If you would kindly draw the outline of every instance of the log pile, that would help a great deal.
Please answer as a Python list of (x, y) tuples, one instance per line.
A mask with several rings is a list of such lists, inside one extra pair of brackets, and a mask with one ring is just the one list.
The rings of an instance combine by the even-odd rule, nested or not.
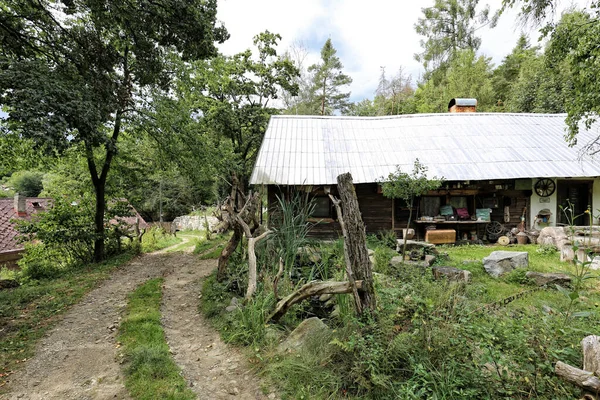
[(585, 400), (600, 400), (600, 336), (590, 335), (583, 339), (581, 342), (583, 353), (583, 370), (559, 361), (555, 364), (555, 371), (556, 375), (573, 384), (576, 385), (584, 390), (584, 394), (582, 398)]

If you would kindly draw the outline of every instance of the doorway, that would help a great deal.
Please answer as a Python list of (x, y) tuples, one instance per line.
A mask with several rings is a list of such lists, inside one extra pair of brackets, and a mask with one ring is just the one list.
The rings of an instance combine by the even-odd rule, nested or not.
[[(592, 189), (593, 181), (583, 181), (559, 180), (557, 183), (557, 221), (559, 225), (570, 225), (571, 214), (576, 218), (573, 224), (579, 226), (583, 225), (587, 226), (590, 222), (590, 215), (584, 212), (588, 209), (592, 210)], [(570, 205), (573, 209), (573, 213), (562, 211), (566, 210)]]

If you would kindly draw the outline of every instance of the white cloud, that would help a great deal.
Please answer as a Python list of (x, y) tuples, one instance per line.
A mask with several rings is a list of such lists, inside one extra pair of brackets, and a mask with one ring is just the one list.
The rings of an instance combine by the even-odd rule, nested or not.
[[(414, 58), (414, 54), (422, 51), (419, 44), (420, 36), (414, 31), (414, 25), (422, 15), (421, 8), (431, 6), (434, 0), (422, 1), (376, 0), (308, 0), (300, 1), (278, 0), (221, 0), (218, 4), (218, 18), (222, 20), (231, 34), (231, 39), (221, 46), (221, 51), (229, 55), (251, 47), (253, 36), (267, 29), (283, 36), (279, 50), (283, 51), (294, 42), (303, 42), (311, 53), (308, 61), (314, 62), (323, 43), (330, 36), (346, 71), (354, 79), (350, 87), (354, 101), (372, 97), (377, 85), (381, 66), (385, 66), (388, 74), (394, 74), (401, 65), (416, 81), (423, 71), (422, 67)], [(482, 38), (481, 53), (491, 57), (497, 66), (515, 45), (522, 29), (517, 21), (517, 10), (508, 10), (501, 18), (495, 29), (483, 28), (478, 32)], [(500, 7), (502, 0), (482, 0), (482, 4), (489, 3), (493, 11)], [(533, 28), (525, 32), (532, 37), (532, 44), (536, 43), (538, 35)], [(576, 0), (580, 5), (590, 0)]]

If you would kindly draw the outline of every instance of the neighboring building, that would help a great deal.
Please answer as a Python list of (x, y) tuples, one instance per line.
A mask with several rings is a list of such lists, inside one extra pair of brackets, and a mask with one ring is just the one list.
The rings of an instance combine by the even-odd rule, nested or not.
[[(276, 202), (276, 194), (290, 195), (294, 191), (306, 192), (317, 201), (314, 218), (322, 221), (313, 228), (313, 235), (332, 236), (339, 233), (339, 226), (327, 192), (336, 193), (336, 176), (349, 171), (353, 177), (364, 222), (369, 233), (393, 229), (398, 231), (406, 226), (408, 211), (404, 203), (383, 197), (378, 183), (398, 166), (410, 174), (416, 158), (428, 167), (430, 176), (444, 177), (443, 189), (425, 194), (415, 205), (413, 217), (419, 218), (413, 226), (422, 233), (424, 226), (435, 222), (422, 220), (438, 216), (444, 205), (467, 209), (470, 216), (479, 217), (478, 210), (491, 209), (491, 220), (500, 222), (507, 228), (518, 226), (523, 215), (527, 229), (567, 223), (560, 207), (572, 203), (576, 214), (582, 214), (590, 206), (592, 210), (600, 209), (600, 162), (582, 151), (586, 145), (593, 143), (600, 135), (599, 124), (579, 133), (576, 147), (569, 147), (565, 140), (565, 115), (489, 113), (463, 112), (474, 111), (476, 100), (456, 99), (448, 107), (459, 113), (402, 115), (388, 117), (298, 116), (272, 116), (250, 180), (251, 185), (266, 185), (271, 212)], [(578, 223), (584, 225), (590, 222), (585, 213)]]
[[(48, 198), (25, 197), (17, 194), (12, 198), (0, 198), (0, 266), (5, 266), (14, 267), (19, 259), (24, 248), (23, 244), (19, 243), (18, 236), (16, 229), (16, 221), (20, 219), (30, 220), (33, 215), (39, 212), (47, 211), (52, 206), (52, 199)], [(114, 226), (118, 223), (126, 226), (129, 231), (133, 232), (137, 223), (140, 229), (147, 229), (149, 226), (133, 206), (125, 199), (119, 199), (115, 201), (123, 202), (129, 209), (131, 216), (125, 217), (118, 217), (110, 221), (110, 224)]]
[(35, 213), (47, 210), (51, 203), (51, 199), (45, 198), (27, 197), (17, 194), (12, 198), (0, 198), (0, 266), (6, 265), (12, 267), (16, 265), (16, 261), (21, 258), (21, 253), (25, 247), (17, 239), (18, 233), (15, 229), (15, 221), (21, 219), (25, 219), (29, 220)]

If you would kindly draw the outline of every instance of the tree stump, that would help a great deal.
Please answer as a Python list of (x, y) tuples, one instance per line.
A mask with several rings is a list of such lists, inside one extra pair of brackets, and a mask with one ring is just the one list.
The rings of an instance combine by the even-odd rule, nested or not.
[(346, 173), (338, 176), (337, 181), (338, 192), (341, 198), (341, 203), (343, 215), (339, 215), (339, 208), (338, 211), (338, 218), (342, 227), (344, 239), (344, 250), (346, 262), (353, 275), (350, 279), (354, 279), (362, 281), (362, 290), (358, 294), (360, 301), (360, 305), (356, 307), (359, 313), (365, 310), (375, 310), (376, 302), (374, 291), (372, 272), (372, 268), (366, 244), (366, 234), (364, 222), (363, 222), (351, 174)]

